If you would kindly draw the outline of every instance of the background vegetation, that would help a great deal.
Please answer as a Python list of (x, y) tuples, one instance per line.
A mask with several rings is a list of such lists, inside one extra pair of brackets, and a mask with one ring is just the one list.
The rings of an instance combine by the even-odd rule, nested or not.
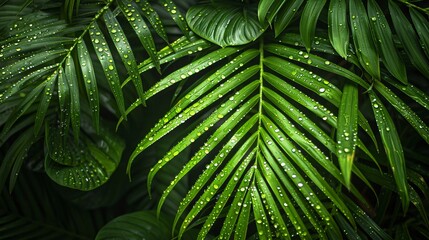
[(327, 0), (193, 1), (99, 0), (0, 0), (0, 239), (290, 239), (429, 239), (428, 221), (429, 130), (428, 125), (429, 95), (429, 7), (425, 1)]

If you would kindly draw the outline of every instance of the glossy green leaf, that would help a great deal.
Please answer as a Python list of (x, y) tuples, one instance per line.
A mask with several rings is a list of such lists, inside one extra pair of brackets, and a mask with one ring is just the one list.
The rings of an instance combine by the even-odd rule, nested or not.
[(404, 211), (407, 211), (409, 204), (409, 198), (405, 160), (402, 145), (398, 133), (391, 117), (389, 113), (380, 100), (374, 92), (371, 91), (369, 92), (372, 104), (371, 104), (377, 124), (378, 128), (388, 160), (389, 160), (391, 170), (392, 170), (401, 200)]
[(170, 228), (169, 224), (164, 220), (158, 218), (154, 212), (148, 211), (138, 211), (119, 216), (108, 223), (99, 231), (95, 239), (97, 240), (114, 239), (127, 239), (131, 240), (152, 239), (170, 239), (171, 235)]
[[(222, 190), (211, 213), (209, 214), (208, 219), (204, 224), (201, 229), (199, 235), (199, 239), (205, 239), (209, 231), (215, 223), (221, 212), (228, 202), (228, 201), (232, 194), (237, 189), (238, 181), (246, 172), (246, 169), (251, 161), (254, 159), (254, 151), (252, 152), (244, 158), (243, 152), (247, 150), (249, 146), (244, 146), (243, 144), (243, 148), (238, 151), (238, 156), (234, 156), (227, 164), (224, 169), (220, 171), (218, 175), (209, 186), (208, 189), (215, 189), (211, 192), (216, 192), (218, 188), (221, 188)], [(215, 196), (207, 191), (196, 201), (201, 202), (208, 199), (208, 196), (214, 197)], [(232, 175), (227, 183), (224, 187), (221, 187), (223, 183), (226, 180), (228, 172)], [(249, 140), (245, 142), (249, 144), (254, 144), (255, 138)], [(200, 207), (193, 207), (189, 214), (195, 214), (194, 209), (198, 209)], [(230, 170), (238, 166), (238, 169), (234, 172)], [(241, 165), (237, 162), (241, 160)], [(210, 167), (216, 167), (215, 165)]]
[[(264, 208), (261, 197), (256, 186), (253, 184), (256, 184), (255, 181), (257, 177), (256, 178), (251, 186), (249, 190), (251, 195), (253, 210), (253, 214), (255, 219), (257, 231), (258, 238), (263, 240), (266, 239), (272, 239), (272, 234), (269, 226), (268, 217), (265, 211), (264, 212)], [(258, 176), (257, 171), (256, 171), (255, 175)]]
[[(245, 240), (246, 238), (248, 226), (250, 220), (251, 210), (251, 194), (249, 190), (250, 188), (250, 184), (249, 187), (245, 187), (246, 195), (246, 196), (242, 204), (242, 208), (240, 212), (239, 218), (238, 218), (236, 230), (234, 235), (234, 239), (241, 240)], [(253, 168), (247, 173), (249, 173), (252, 178), (252, 174), (254, 173), (254, 169)], [(249, 180), (249, 184), (251, 183)]]
[[(299, 207), (312, 224), (315, 225), (316, 231), (318, 231), (320, 237), (323, 238), (324, 234), (321, 230), (320, 224), (316, 220), (310, 212), (309, 205), (305, 203), (303, 195), (297, 193), (296, 185), (293, 181), (297, 178), (296, 170), (290, 163), (288, 158), (282, 154), (280, 150), (275, 145), (271, 145), (269, 150), (266, 144), (262, 148), (262, 152), (265, 160), (266, 160), (265, 166), (261, 167), (261, 171), (266, 179), (269, 179), (268, 184), (274, 193), (282, 209), (287, 215), (288, 219), (295, 229), (294, 230), (290, 229), (292, 233), (296, 232), (301, 236), (309, 235), (308, 229), (301, 218), (296, 216), (299, 216), (296, 208), (292, 201), (296, 202)], [(262, 135), (265, 141), (273, 141), (264, 132)], [(299, 177), (296, 182), (303, 180)], [(290, 174), (284, 174), (284, 172), (289, 173)], [(288, 168), (291, 171), (287, 171)]]
[[(139, 154), (145, 149), (169, 132), (171, 131), (171, 126), (177, 126), (185, 122), (185, 121), (201, 111), (208, 106), (210, 103), (209, 99), (215, 96), (222, 96), (226, 94), (232, 90), (236, 86), (237, 86), (248, 78), (256, 74), (257, 69), (254, 66), (253, 68), (249, 68), (244, 71), (240, 73), (231, 80), (228, 81), (228, 84), (225, 84), (223, 88), (219, 88), (214, 92), (210, 95), (205, 96), (201, 101), (201, 104), (198, 102), (189, 107), (180, 115), (172, 120), (168, 118), (161, 119), (159, 123), (154, 127), (152, 133), (148, 134), (139, 144), (135, 151), (132, 154), (128, 166), (128, 170), (136, 156)], [(251, 85), (247, 88), (251, 90), (244, 91), (244, 96), (250, 93), (248, 91), (254, 91), (255, 84)], [(215, 116), (215, 120), (219, 121), (221, 119), (217, 116)], [(190, 98), (190, 95), (186, 95), (184, 99)], [(221, 112), (219, 116), (223, 116), (226, 114)], [(179, 109), (179, 113), (181, 112), (181, 108), (177, 108), (175, 111)], [(234, 104), (238, 104), (235, 100)]]
[(58, 184), (67, 187), (84, 191), (88, 191), (98, 187), (105, 183), (113, 173), (119, 164), (125, 145), (122, 139), (100, 125), (100, 135), (97, 135), (90, 125), (83, 122), (84, 126), (87, 131), (86, 134), (81, 134), (77, 142), (73, 144), (69, 143), (71, 135), (67, 134), (65, 135), (61, 133), (61, 129), (57, 129), (52, 127), (46, 130), (47, 133), (45, 142), (48, 154), (45, 160), (45, 170), (49, 177)]
[(99, 94), (97, 84), (97, 80), (95, 74), (95, 70), (93, 66), (90, 54), (86, 46), (85, 42), (82, 41), (78, 46), (78, 51), (79, 61), (81, 68), (84, 83), (92, 115), (92, 119), (96, 130), (99, 131), (100, 114), (99, 99)]
[(68, 132), (69, 131), (70, 123), (70, 107), (71, 103), (70, 88), (68, 81), (64, 73), (64, 69), (65, 68), (61, 67), (58, 70), (58, 80), (57, 78), (58, 87), (57, 85), (58, 92), (59, 108), (61, 112), (59, 119), (61, 125), (64, 132)]
[[(214, 136), (207, 140), (207, 148), (203, 148), (198, 151), (183, 168), (179, 173), (176, 178), (172, 181), (170, 185), (164, 192), (158, 205), (158, 211), (159, 211), (166, 197), (171, 191), (172, 189), (180, 180), (186, 174), (208, 153), (205, 152), (210, 152), (218, 143), (229, 131), (226, 129), (221, 129), (215, 132), (219, 134), (219, 136)], [(212, 165), (216, 168), (215, 164), (219, 166), (219, 161), (223, 161), (224, 157), (228, 154), (243, 136), (248, 132), (250, 127), (254, 125), (256, 121), (256, 117), (253, 117), (243, 124), (243, 125), (237, 132), (233, 137), (232, 135), (230, 142), (223, 147), (221, 152), (217, 156)], [(182, 202), (183, 206), (179, 207), (179, 214), (185, 209), (190, 202), (196, 195), (200, 189), (192, 189)], [(208, 170), (205, 175), (210, 177), (213, 172)], [(201, 178), (200, 181), (204, 182), (208, 180)], [(164, 157), (163, 161), (167, 161), (170, 159), (164, 159), (167, 157)], [(240, 160), (240, 155), (236, 157)], [(154, 170), (160, 166), (155, 166)], [(153, 178), (153, 174), (148, 177)], [(231, 121), (236, 119), (232, 118)], [(161, 161), (158, 165), (161, 165)], [(178, 219), (176, 217), (176, 222)]]
[(401, 84), (397, 83), (389, 78), (386, 78), (385, 80), (414, 100), (414, 101), (418, 103), (426, 109), (429, 110), (429, 95), (424, 92), (418, 88), (411, 84), (409, 84), (405, 86)]
[(358, 84), (366, 89), (367, 89), (371, 86), (361, 78), (354, 73), (349, 70), (338, 65), (328, 60), (313, 54), (309, 53), (304, 53), (303, 51), (289, 47), (285, 45), (275, 44), (267, 44), (264, 48), (268, 51), (288, 59), (306, 64), (310, 66), (317, 66), (317, 68), (342, 76)]
[(330, 2), (328, 16), (328, 27), (329, 39), (333, 47), (339, 55), (345, 59), (347, 59), (348, 55), (349, 43), (349, 25), (347, 19), (347, 2), (344, 0), (331, 0)]
[(230, 48), (225, 48), (217, 50), (209, 54), (205, 55), (205, 56), (194, 61), (188, 65), (175, 71), (162, 79), (156, 84), (151, 88), (148, 91), (146, 95), (146, 100), (161, 91), (171, 86), (176, 83), (181, 81), (207, 68), (213, 64), (237, 52), (238, 50), (237, 48), (229, 47)]
[(426, 57), (422, 50), (418, 37), (412, 25), (408, 19), (397, 5), (393, 1), (389, 1), (389, 10), (395, 31), (399, 38), (412, 64), (423, 74), (427, 76), (429, 75), (429, 61)]
[[(229, 151), (235, 147), (239, 140), (238, 137), (242, 137), (243, 133), (233, 137), (234, 141), (229, 141), (222, 149), (208, 166), (208, 167), (196, 181), (196, 185), (194, 185), (183, 200), (178, 210), (173, 226), (176, 226), (178, 220), (180, 216), (185, 210), (192, 201), (197, 195), (199, 192), (201, 190), (195, 187), (201, 184), (206, 184), (213, 175), (217, 170), (217, 166), (220, 166), (228, 154)], [(207, 145), (213, 146), (219, 139), (225, 137), (227, 129), (231, 128), (235, 126), (234, 124), (238, 124), (237, 117), (239, 117), (238, 113), (227, 120), (227, 124), (224, 125), (226, 129), (221, 129), (217, 131), (218, 135), (207, 141)], [(254, 135), (245, 142), (239, 150), (240, 154), (244, 152), (254, 143), (256, 135)], [(235, 155), (228, 161), (228, 165), (231, 165), (230, 162), (234, 162), (235, 165), (229, 166), (229, 168), (233, 167), (232, 168), (242, 160), (240, 155)], [(244, 125), (248, 126), (255, 123), (255, 118), (253, 120), (244, 124)], [(240, 113), (242, 111), (246, 113), (246, 109), (240, 109)], [(239, 171), (237, 171), (237, 174), (242, 173)], [(211, 199), (212, 196), (206, 195)], [(208, 149), (204, 149), (204, 153)], [(191, 160), (198, 159), (198, 158), (194, 157), (195, 158)], [(219, 181), (223, 179), (217, 180)], [(219, 186), (219, 182), (217, 185)]]
[(64, 55), (65, 51), (63, 50), (49, 50), (51, 51), (47, 51), (35, 54), (25, 58), (15, 61), (11, 64), (6, 66), (2, 66), (0, 70), (3, 74), (0, 75), (0, 81), (5, 81), (7, 76), (8, 77), (13, 76), (22, 73), (22, 71), (28, 68), (31, 70), (31, 68), (35, 68), (39, 66), (44, 64)]
[(314, 37), (315, 34), (316, 24), (320, 14), (326, 2), (326, 0), (308, 0), (301, 14), (300, 23), (300, 32), (303, 43), (307, 50), (307, 52), (310, 52)]
[(158, 14), (150, 4), (148, 1), (141, 1), (137, 3), (140, 4), (143, 15), (146, 17), (151, 24), (157, 34), (166, 42), (168, 42), (168, 39), (160, 17)]
[[(343, 183), (343, 179), (340, 174), (338, 169), (331, 162), (323, 160), (327, 158), (320, 149), (314, 147), (312, 142), (294, 130), (287, 121), (281, 121), (281, 119), (286, 119), (283, 114), (282, 114), (265, 102), (266, 106), (265, 110), (272, 112), (273, 123), (265, 117), (263, 119), (263, 123), (266, 124), (266, 128), (270, 131), (274, 131), (275, 133), (275, 140), (288, 155), (301, 168), (309, 178), (313, 179), (313, 182), (322, 190), (324, 194), (329, 195), (329, 198), (336, 204), (338, 204), (338, 208), (343, 212), (350, 221), (352, 221), (351, 215), (348, 209), (346, 208), (333, 189), (327, 186), (326, 182), (322, 181), (317, 177), (318, 173), (313, 172), (314, 167), (306, 159), (296, 148), (295, 144), (288, 140), (289, 137), (301, 147), (317, 161), (322, 166), (331, 174)], [(275, 124), (278, 125), (288, 136), (284, 135), (281, 131), (275, 132), (275, 130), (277, 128), (269, 127)], [(298, 187), (304, 186), (302, 181), (300, 185), (299, 179), (295, 179)]]
[(42, 78), (48, 75), (52, 74), (52, 70), (58, 66), (55, 65), (50, 65), (37, 70), (30, 73), (16, 81), (15, 80), (13, 85), (5, 89), (4, 91), (0, 93), (0, 103), (4, 103), (7, 99), (23, 89), (28, 82), (31, 82), (38, 78)]
[(290, 23), (295, 16), (304, 1), (305, 0), (293, 0), (289, 1), (285, 1), (287, 2), (282, 6), (277, 15), (277, 19), (274, 23), (274, 27), (275, 37), (279, 36)]
[[(123, 63), (129, 74), (133, 82), (138, 95), (141, 100), (142, 98), (143, 104), (145, 99), (143, 89), (142, 81), (138, 70), (136, 61), (132, 50), (129, 42), (126, 37), (126, 34), (120, 26), (120, 24), (111, 11), (106, 11), (103, 17), (105, 22), (108, 29), (109, 34), (115, 46), (118, 51)], [(115, 65), (109, 65), (109, 71)]]
[(403, 101), (395, 94), (388, 88), (380, 82), (376, 82), (375, 87), (380, 94), (404, 117), (419, 134), (428, 144), (429, 142), (429, 128), (421, 118)]
[[(264, 59), (264, 64), (276, 72), (289, 79), (293, 79), (295, 82), (312, 91), (319, 96), (325, 99), (333, 104), (338, 105), (341, 97), (341, 93), (339, 89), (328, 81), (324, 81), (321, 77), (299, 66), (287, 61), (283, 60), (279, 58), (270, 56)], [(320, 77), (321, 81), (316, 80)]]
[(112, 63), (114, 63), (114, 59), (109, 47), (108, 47), (106, 38), (104, 37), (100, 28), (97, 23), (93, 23), (89, 28), (89, 33), (93, 47), (97, 56), (97, 58), (101, 64), (103, 71), (115, 99), (120, 113), (125, 119), (125, 108), (124, 99), (121, 87), (119, 76), (117, 70)]
[[(275, 2), (274, 0), (260, 0), (258, 6), (258, 18), (261, 23), (263, 23), (266, 19), (268, 13), (271, 7)], [(283, 1), (277, 1), (280, 2), (285, 2)]]
[(385, 239), (387, 240), (392, 238), (384, 231), (384, 230), (380, 228), (378, 224), (371, 219), (364, 211), (351, 200), (347, 197), (345, 196), (344, 198), (345, 202), (350, 208), (352, 212), (355, 217), (357, 223), (361, 226), (363, 230), (367, 232), (372, 239)]
[(65, 76), (67, 79), (69, 85), (70, 97), (70, 111), (71, 121), (73, 132), (74, 137), (77, 142), (79, 137), (81, 120), (80, 111), (80, 102), (79, 85), (77, 77), (75, 64), (73, 58), (70, 56), (66, 58), (66, 65), (64, 69), (65, 71)]
[[(138, 13), (137, 4), (131, 1), (123, 0), (119, 1), (119, 5), (124, 15), (127, 19), (130, 24), (133, 28), (139, 39), (146, 51), (149, 55), (158, 72), (161, 72), (160, 65), (156, 49), (154, 40), (151, 34), (151, 32), (142, 16)], [(132, 58), (128, 60), (132, 61)], [(150, 11), (149, 9), (145, 11)]]
[(368, 3), (368, 16), (370, 20), (370, 26), (373, 31), (373, 38), (376, 45), (379, 50), (380, 56), (382, 59), (384, 64), (391, 74), (400, 81), (406, 84), (408, 82), (406, 72), (405, 65), (398, 53), (395, 47), (393, 40), (394, 39), (387, 20), (384, 15), (382, 10), (375, 0), (369, 0)]
[(34, 131), (35, 135), (38, 135), (43, 124), (45, 119), (46, 113), (50, 105), (52, 96), (54, 92), (55, 85), (57, 78), (57, 74), (56, 72), (50, 76), (46, 79), (46, 83), (43, 95), (42, 96), (35, 118), (35, 124)]
[(272, 24), (274, 18), (276, 17), (278, 12), (281, 8), (286, 2), (285, 0), (276, 1), (274, 0), (263, 0), (259, 2), (258, 7), (258, 17), (259, 21), (263, 24), (266, 19), (269, 24)]
[(357, 143), (358, 125), (358, 90), (356, 85), (352, 84), (345, 84), (343, 90), (341, 102), (338, 112), (337, 137), (337, 154), (340, 167), (342, 173), (346, 184), (347, 188), (350, 188), (351, 177), (353, 162), (354, 161)]
[(336, 152), (334, 141), (321, 129), (302, 112), (277, 93), (267, 88), (268, 89), (264, 89), (264, 96), (269, 100), (274, 103), (281, 109), (288, 109), (288, 111), (282, 110), (283, 114), (286, 114), (299, 125), (303, 127), (307, 131), (322, 144), (328, 149), (332, 152)]
[(175, 22), (182, 32), (187, 38), (190, 38), (190, 30), (188, 24), (186, 24), (186, 22), (185, 18), (177, 7), (173, 0), (160, 0), (161, 4), (162, 2), (164, 7), (165, 8), (172, 18), (174, 22)]
[[(246, 191), (249, 187), (250, 182), (254, 172), (254, 168), (252, 168), (240, 179), (237, 176), (237, 181), (241, 179), (238, 189), (241, 189), (234, 194), (234, 198), (231, 204), (232, 207), (230, 207), (224, 223), (220, 232), (219, 237), (223, 237), (223, 238), (227, 239), (231, 237), (233, 233), (235, 228), (235, 234), (241, 236), (239, 237), (245, 238), (246, 234), (246, 231), (239, 231), (244, 229), (240, 225), (240, 221), (247, 220), (247, 219), (240, 216), (241, 213), (246, 211), (251, 208), (246, 206), (248, 206), (245, 200), (247, 191)], [(247, 225), (247, 222), (244, 223)]]
[(255, 40), (264, 32), (264, 28), (259, 22), (256, 11), (252, 6), (248, 6), (243, 4), (234, 5), (222, 3), (217, 3), (213, 4), (209, 4), (193, 6), (188, 11), (186, 15), (187, 22), (192, 30), (199, 36), (222, 47), (247, 44)]
[(422, 48), (426, 54), (426, 55), (429, 59), (429, 22), (427, 18), (423, 15), (413, 8), (409, 8), (411, 17), (413, 23), (419, 38)]
[(350, 17), (350, 21), (352, 33), (353, 40), (357, 56), (362, 67), (365, 71), (369, 73), (372, 77), (376, 79), (380, 79), (379, 55), (372, 39), (371, 31), (368, 16), (366, 10), (361, 0), (350, 0), (349, 5)]

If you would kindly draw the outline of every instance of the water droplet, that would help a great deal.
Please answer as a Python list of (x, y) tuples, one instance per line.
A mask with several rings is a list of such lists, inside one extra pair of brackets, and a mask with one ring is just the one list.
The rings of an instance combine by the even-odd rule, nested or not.
[(324, 93), (325, 92), (325, 88), (320, 88), (319, 91), (320, 93)]

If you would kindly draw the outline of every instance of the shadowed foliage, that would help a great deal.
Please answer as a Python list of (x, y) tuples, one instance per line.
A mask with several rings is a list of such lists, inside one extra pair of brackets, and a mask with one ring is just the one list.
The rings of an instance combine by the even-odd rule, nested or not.
[(21, 1), (1, 0), (0, 5), (0, 189), (0, 239), (293, 239), (429, 239), (428, 220), (429, 131), (428, 122), (429, 100), (429, 7), (425, 1), (329, 0), (221, 0), (205, 1), (141, 0)]

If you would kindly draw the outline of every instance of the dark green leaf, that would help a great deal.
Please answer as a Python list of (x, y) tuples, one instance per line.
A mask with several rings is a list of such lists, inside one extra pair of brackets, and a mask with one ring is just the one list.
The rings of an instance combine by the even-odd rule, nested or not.
[(274, 24), (274, 28), (275, 34), (276, 37), (280, 35), (283, 31), (289, 24), (290, 23), (304, 1), (305, 0), (293, 0), (289, 1), (286, 1), (286, 2), (279, 11), (277, 15), (277, 18)]
[[(143, 104), (145, 99), (144, 95), (142, 81), (138, 69), (135, 57), (128, 40), (124, 31), (121, 27), (120, 24), (111, 11), (106, 11), (103, 16), (111, 38), (115, 46), (118, 51), (124, 65), (127, 70), (129, 75), (133, 82), (136, 90), (139, 97), (142, 100)], [(109, 70), (112, 70), (111, 67), (114, 67), (114, 64), (109, 65)]]
[(372, 104), (372, 107), (377, 124), (382, 140), (384, 148), (392, 170), (401, 200), (404, 211), (407, 211), (409, 204), (409, 198), (405, 160), (401, 142), (398, 133), (391, 117), (389, 113), (377, 96), (373, 91), (369, 92)]
[(97, 84), (97, 80), (95, 74), (95, 70), (93, 66), (91, 58), (87, 48), (85, 42), (81, 41), (77, 46), (78, 50), (79, 61), (81, 68), (84, 83), (92, 115), (93, 123), (97, 131), (99, 131), (99, 121), (100, 116), (99, 107), (99, 94)]
[(373, 0), (368, 0), (368, 15), (371, 28), (373, 31), (373, 38), (376, 45), (380, 51), (379, 51), (384, 64), (391, 74), (396, 78), (402, 82), (406, 84), (408, 82), (406, 72), (405, 65), (399, 56), (394, 44), (393, 39), (394, 39), (390, 29), (388, 21), (384, 15), (382, 10), (377, 3)]
[(355, 152), (357, 144), (358, 124), (358, 90), (356, 85), (352, 84), (345, 84), (343, 90), (341, 102), (338, 112), (337, 135), (337, 154), (340, 167), (342, 173), (346, 184), (347, 188), (350, 188), (351, 176), (352, 169), (355, 156)]
[(110, 177), (115, 170), (121, 160), (122, 152), (125, 146), (122, 139), (100, 125), (100, 135), (97, 135), (94, 130), (90, 131), (91, 126), (83, 121), (85, 129), (90, 132), (80, 135), (77, 143), (71, 145), (69, 142), (70, 135), (61, 133), (61, 129), (51, 127), (47, 131), (46, 145), (48, 154), (45, 159), (45, 171), (51, 179), (60, 185), (84, 191), (88, 191), (98, 187), (105, 183)]
[(349, 25), (347, 19), (347, 4), (345, 0), (331, 0), (330, 2), (328, 16), (328, 27), (329, 39), (332, 45), (338, 54), (346, 60), (348, 56), (349, 42)]
[(326, 0), (308, 0), (301, 14), (300, 25), (300, 32), (303, 43), (307, 50), (307, 52), (310, 52), (312, 43), (314, 38), (316, 26), (317, 21), (322, 10), (326, 2)]
[(353, 41), (355, 45), (355, 49), (360, 63), (364, 70), (368, 72), (372, 77), (376, 79), (380, 79), (379, 57), (375, 46), (372, 39), (371, 31), (367, 14), (363, 4), (360, 0), (350, 0), (349, 4), (350, 18), (351, 27), (352, 31)]
[(192, 30), (201, 37), (218, 45), (223, 47), (247, 44), (255, 40), (264, 32), (264, 28), (259, 22), (255, 9), (249, 6), (243, 5), (237, 5), (221, 3), (214, 4), (209, 4), (194, 6), (189, 9), (186, 15), (187, 22)]
[(153, 239), (171, 239), (170, 225), (164, 220), (158, 218), (154, 212), (146, 211), (140, 211), (122, 215), (114, 219), (104, 226), (98, 233), (95, 239), (97, 240), (114, 239), (126, 239), (130, 240)]
[(393, 1), (389, 0), (389, 8), (393, 24), (397, 34), (412, 64), (423, 74), (427, 76), (429, 75), (429, 61), (426, 57), (422, 50), (418, 37), (412, 25), (404, 14), (398, 6)]
[(413, 8), (409, 8), (412, 20), (417, 33), (420, 38), (420, 42), (422, 46), (422, 48), (425, 52), (427, 57), (429, 58), (429, 22), (426, 17)]

